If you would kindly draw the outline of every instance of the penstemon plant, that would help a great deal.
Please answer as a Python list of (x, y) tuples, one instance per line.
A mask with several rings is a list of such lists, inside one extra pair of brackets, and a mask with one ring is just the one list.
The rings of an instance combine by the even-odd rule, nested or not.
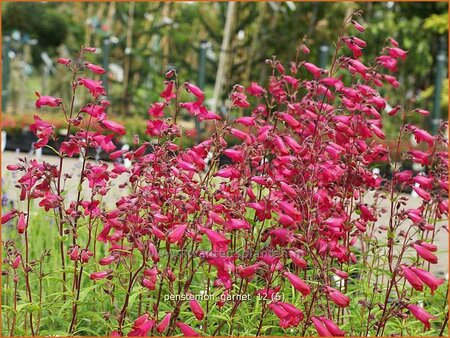
[[(430, 112), (413, 107), (414, 101), (388, 109), (386, 99), (378, 92), (387, 86), (397, 87), (396, 65), (408, 56), (393, 39), (388, 39), (379, 56), (369, 64), (361, 60), (366, 42), (353, 34), (365, 31), (355, 19), (360, 13), (356, 12), (345, 21), (330, 68), (324, 70), (306, 60), (310, 49), (302, 42), (287, 70), (275, 57), (265, 62), (271, 71), (267, 89), (254, 82), (246, 88), (236, 84), (229, 97), (229, 111), (224, 117), (206, 109), (204, 92), (192, 83), (181, 83), (176, 70), (169, 70), (160, 101), (150, 105), (146, 131), (150, 141), (141, 142), (135, 136), (132, 150), (118, 150), (112, 140), (126, 134), (125, 128), (108, 117), (109, 104), (102, 82), (88, 77), (85, 73), (102, 74), (105, 70), (87, 61), (94, 48), (83, 47), (76, 58), (57, 60), (72, 73), (70, 102), (37, 93), (36, 108), (51, 107), (64, 113), (67, 124), (67, 135), (57, 136), (53, 125), (37, 116), (30, 129), (38, 138), (34, 148), (48, 147), (51, 140), (60, 145), (52, 149), (59, 158), (59, 165), (25, 159), (7, 167), (18, 175), (16, 187), (20, 190), (20, 206), (3, 213), (3, 335), (34, 335), (186, 336), (261, 335), (330, 336), (447, 335), (447, 283), (430, 272), (430, 267), (438, 261), (436, 239), (446, 228), (442, 226), (448, 215), (448, 141), (444, 122), (435, 136), (411, 124), (411, 119)], [(207, 124), (211, 136), (192, 147), (182, 148), (185, 131), (177, 122), (186, 113)], [(77, 156), (82, 159), (74, 194), (68, 193), (70, 175), (63, 171), (66, 159)], [(398, 119), (401, 124), (394, 148), (385, 145), (382, 119)], [(90, 160), (88, 150), (100, 148), (109, 155), (111, 163)], [(77, 94), (87, 89), (93, 98), (84, 105), (77, 104)], [(424, 173), (416, 173), (401, 166), (407, 161), (423, 165)], [(418, 196), (420, 204), (412, 208), (406, 191), (410, 187)], [(384, 178), (371, 169), (387, 164), (391, 176)], [(403, 150), (412, 135), (418, 144), (417, 149)], [(117, 184), (122, 194), (116, 199), (110, 191)], [(230, 117), (236, 111), (252, 113), (235, 119)], [(226, 155), (231, 164), (220, 166), (220, 159)]]

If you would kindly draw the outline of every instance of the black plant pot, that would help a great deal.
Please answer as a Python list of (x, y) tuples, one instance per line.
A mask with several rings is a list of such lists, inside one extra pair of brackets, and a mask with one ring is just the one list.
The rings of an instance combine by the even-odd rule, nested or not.
[[(24, 131), (21, 133), (7, 134), (7, 138), (5, 148), (5, 150), (10, 151), (16, 151), (18, 148), (20, 152), (25, 152), (27, 153), (31, 151), (33, 147), (33, 143), (37, 142), (38, 138), (30, 131)], [(65, 138), (61, 137), (56, 141), (50, 140), (48, 144), (51, 148), (58, 149)], [(48, 147), (42, 147), (42, 154), (47, 155), (56, 155), (54, 151)], [(102, 150), (99, 154), (99, 159), (106, 161), (108, 161), (110, 156)], [(96, 149), (88, 149), (88, 155), (92, 158), (96, 158), (97, 154)], [(113, 143), (116, 145), (117, 149), (121, 149), (123, 144), (113, 139)], [(79, 157), (76, 154), (75, 158)]]

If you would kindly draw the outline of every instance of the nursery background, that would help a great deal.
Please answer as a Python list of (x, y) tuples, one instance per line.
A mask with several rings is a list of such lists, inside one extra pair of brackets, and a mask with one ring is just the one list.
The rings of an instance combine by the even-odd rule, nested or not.
[(109, 335), (113, 336), (180, 335), (270, 335), (321, 336), (448, 335), (448, 124), (448, 4), (436, 2), (397, 3), (234, 2), (215, 3), (171, 2), (2, 3), (2, 335)]
[[(379, 50), (379, 46), (388, 37), (394, 38), (409, 52), (408, 57), (398, 70), (398, 80), (403, 85), (387, 94), (393, 102), (403, 103), (415, 96), (418, 105), (426, 105), (433, 113), (425, 122), (424, 127), (430, 130), (437, 127), (439, 119), (447, 119), (448, 103), (447, 57), (448, 9), (446, 3), (432, 2), (396, 3), (363, 3), (341, 2), (333, 3), (289, 2), (235, 3), (231, 8), (225, 3), (197, 3), (193, 1), (178, 3), (115, 3), (2, 3), (3, 69), (3, 129), (12, 135), (19, 133), (32, 121), (35, 91), (67, 99), (71, 89), (60, 85), (71, 76), (55, 64), (56, 58), (71, 55), (82, 46), (96, 45), (97, 51), (95, 61), (108, 71), (101, 77), (107, 87), (114, 115), (125, 124), (130, 135), (145, 133), (140, 127), (145, 118), (149, 103), (156, 99), (163, 88), (164, 75), (169, 68), (176, 68), (184, 79), (197, 83), (205, 90), (209, 108), (226, 113), (223, 103), (234, 83), (246, 85), (252, 81), (265, 82), (268, 70), (263, 61), (275, 55), (282, 60), (294, 59), (296, 46), (305, 38), (311, 51), (310, 59), (323, 68), (331, 64), (335, 42), (344, 18), (353, 10), (361, 9), (364, 13), (363, 20), (368, 25), (363, 38), (369, 43), (364, 52), (368, 59), (373, 58)], [(205, 131), (191, 119), (183, 122), (195, 135)], [(387, 142), (395, 129), (386, 120)], [(12, 141), (6, 148), (14, 151), (18, 146)], [(53, 122), (58, 126), (63, 122), (52, 115)]]

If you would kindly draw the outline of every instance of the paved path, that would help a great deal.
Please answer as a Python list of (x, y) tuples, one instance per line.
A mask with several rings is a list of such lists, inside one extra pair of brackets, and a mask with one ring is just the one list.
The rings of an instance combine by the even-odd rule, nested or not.
[[(439, 259), (439, 263), (432, 266), (432, 271), (441, 276), (448, 276), (448, 231), (442, 227), (448, 223), (442, 221), (439, 225), (439, 230), (436, 235), (435, 243), (439, 248), (437, 255)], [(18, 200), (18, 193), (14, 186), (14, 182), (17, 178), (10, 172), (6, 170), (6, 165), (16, 163), (18, 158), (28, 156), (24, 153), (17, 154), (13, 152), (4, 152), (2, 155), (2, 176), (3, 186), (9, 199), (14, 200)], [(76, 183), (81, 167), (81, 162), (77, 159), (68, 158), (64, 160), (64, 166), (63, 170), (73, 175), (72, 179), (66, 183), (66, 188), (71, 188), (72, 193), (68, 195), (70, 199), (75, 199)], [(118, 199), (123, 191), (116, 186), (114, 186), (108, 195), (110, 197), (106, 201), (106, 205), (113, 206), (113, 201)], [(414, 208), (419, 206), (421, 201), (420, 198), (411, 198), (408, 202), (407, 208)], [(389, 225), (389, 215), (386, 213), (378, 219), (378, 225)], [(44, 156), (41, 158), (50, 163), (55, 164), (59, 164), (59, 158), (52, 156)], [(389, 208), (389, 204), (387, 200), (381, 203), (381, 207)], [(365, 198), (369, 204), (373, 198), (370, 193)], [(380, 231), (377, 235), (380, 239), (387, 233)], [(122, 184), (126, 179), (125, 175), (121, 175), (124, 177), (117, 182)]]

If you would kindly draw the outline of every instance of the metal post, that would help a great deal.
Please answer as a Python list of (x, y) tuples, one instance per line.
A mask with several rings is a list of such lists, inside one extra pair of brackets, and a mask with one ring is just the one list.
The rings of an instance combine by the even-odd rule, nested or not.
[(8, 92), (9, 85), (10, 67), (10, 62), (9, 53), (10, 49), (11, 39), (9, 36), (5, 36), (3, 40), (3, 44), (2, 67), (2, 112), (6, 111)]
[(329, 53), (330, 48), (328, 45), (322, 44), (319, 48), (319, 59), (318, 64), (320, 68), (324, 68), (327, 66)]
[(106, 36), (103, 40), (103, 47), (102, 45), (103, 53), (102, 66), (105, 70), (105, 72), (102, 76), (102, 83), (105, 90), (108, 94), (108, 70), (109, 58), (110, 42), (110, 38)]
[(444, 38), (439, 39), (439, 47), (438, 52), (436, 58), (436, 71), (435, 82), (434, 101), (432, 113), (432, 119), (431, 123), (432, 125), (432, 132), (434, 135), (437, 134), (438, 128), (441, 121), (441, 99), (442, 87), (443, 79), (445, 75), (445, 66), (447, 62), (446, 53), (446, 43)]
[[(200, 44), (199, 54), (198, 65), (198, 84), (200, 88), (204, 89), (205, 83), (205, 76), (206, 56), (206, 52), (209, 45), (209, 44), (206, 40), (202, 40)], [(197, 117), (196, 119), (195, 117), (195, 125), (197, 134), (196, 137), (198, 143), (200, 140), (200, 136), (202, 131), (201, 127), (200, 122)]]

